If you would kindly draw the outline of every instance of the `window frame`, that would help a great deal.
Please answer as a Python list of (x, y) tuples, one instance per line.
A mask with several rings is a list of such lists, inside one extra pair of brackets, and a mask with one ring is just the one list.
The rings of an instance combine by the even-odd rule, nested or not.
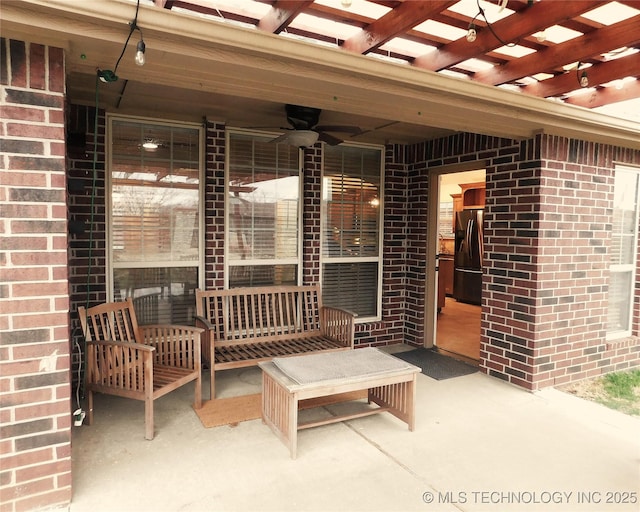
[[(609, 269), (610, 275), (617, 272), (622, 273), (631, 271), (631, 276), (628, 305), (628, 312), (629, 324), (627, 329), (612, 331), (607, 324), (606, 340), (615, 340), (630, 337), (633, 332), (633, 314), (635, 298), (635, 284), (637, 279), (638, 257), (638, 245), (640, 241), (640, 236), (637, 229), (634, 231), (633, 256), (633, 262), (625, 264), (610, 264)], [(627, 173), (632, 173), (636, 175), (636, 182), (637, 188), (635, 202), (635, 215), (634, 226), (637, 228), (640, 223), (640, 168), (625, 164), (614, 164), (614, 195), (615, 193), (615, 174), (621, 171)]]
[[(328, 217), (327, 210), (327, 203), (324, 199), (325, 159), (325, 151), (322, 151), (321, 179), (320, 248), (319, 282), (322, 286), (324, 281), (323, 276), (325, 264), (364, 263), (377, 263), (377, 283), (376, 314), (367, 316), (356, 315), (355, 323), (370, 323), (382, 320), (383, 275), (384, 259), (384, 191), (385, 149), (383, 145), (359, 143), (343, 143), (339, 146), (354, 148), (360, 148), (364, 150), (377, 150), (380, 154), (380, 167), (378, 197), (378, 256), (340, 257), (330, 257), (324, 255), (324, 250)], [(323, 292), (323, 305), (332, 306), (326, 299)]]
[(302, 284), (303, 268), (303, 206), (304, 202), (303, 191), (304, 174), (303, 169), (304, 161), (302, 149), (298, 148), (298, 194), (297, 217), (297, 235), (296, 246), (297, 256), (293, 258), (252, 259), (242, 260), (242, 265), (232, 264), (230, 256), (230, 217), (231, 209), (229, 205), (229, 177), (231, 169), (230, 157), (231, 139), (233, 135), (241, 135), (265, 140), (267, 142), (282, 134), (238, 128), (226, 128), (225, 133), (225, 165), (224, 188), (224, 247), (224, 289), (230, 289), (231, 268), (240, 266), (279, 265), (296, 265), (296, 285)]
[[(106, 256), (106, 288), (107, 298), (110, 302), (115, 300), (114, 270), (121, 268), (127, 269), (180, 268), (196, 268), (198, 276), (197, 286), (202, 288), (204, 283), (205, 230), (205, 182), (204, 155), (206, 143), (202, 124), (116, 114), (106, 113), (105, 178), (105, 238), (107, 246), (105, 250)], [(185, 262), (175, 261), (170, 262), (166, 261), (115, 262), (113, 251), (114, 234), (113, 229), (113, 192), (112, 188), (113, 146), (113, 124), (118, 121), (176, 128), (194, 129), (198, 131), (199, 150), (198, 155), (198, 254), (197, 261), (185, 265)]]

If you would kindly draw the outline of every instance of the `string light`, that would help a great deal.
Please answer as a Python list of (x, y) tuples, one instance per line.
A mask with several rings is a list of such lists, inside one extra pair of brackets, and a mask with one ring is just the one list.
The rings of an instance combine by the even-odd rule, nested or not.
[(475, 24), (471, 23), (469, 26), (466, 38), (468, 42), (473, 42), (475, 41), (477, 37), (477, 33), (476, 29)]
[(576, 73), (578, 81), (580, 87), (585, 88), (589, 86), (589, 82), (588, 75), (586, 71), (586, 70), (581, 73), (580, 72), (580, 68), (582, 64), (583, 63), (579, 61), (577, 64), (576, 69)]
[(143, 39), (142, 31), (137, 24), (137, 22), (140, 0), (137, 0), (135, 15), (133, 20), (129, 24), (130, 30), (120, 55), (113, 70), (102, 70), (98, 69), (97, 73), (100, 81), (105, 82), (114, 82), (118, 80), (117, 71), (118, 67), (133, 33), (136, 29), (140, 34), (140, 40), (137, 44), (134, 62), (139, 66), (143, 66), (146, 60), (145, 55), (146, 46)]
[(144, 42), (142, 38), (141, 39), (137, 45), (137, 50), (135, 58), (135, 62), (138, 66), (142, 66), (146, 63), (145, 57), (145, 53), (146, 47)]

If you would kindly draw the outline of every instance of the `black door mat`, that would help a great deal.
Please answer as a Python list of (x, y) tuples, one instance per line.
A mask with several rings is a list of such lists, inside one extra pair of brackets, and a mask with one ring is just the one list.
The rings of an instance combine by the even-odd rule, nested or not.
[(392, 353), (392, 355), (405, 361), (420, 367), (423, 374), (437, 380), (442, 380), (471, 374), (477, 372), (478, 368), (472, 365), (453, 358), (445, 356), (433, 350), (422, 348), (412, 350), (403, 352)]

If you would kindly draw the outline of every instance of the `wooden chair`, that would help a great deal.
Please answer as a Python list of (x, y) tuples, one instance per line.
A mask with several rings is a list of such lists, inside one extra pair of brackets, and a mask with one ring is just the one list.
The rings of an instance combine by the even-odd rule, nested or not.
[(201, 335), (203, 329), (188, 326), (166, 325), (138, 325), (132, 299), (128, 298), (123, 302), (106, 303), (87, 309), (79, 306), (78, 311), (86, 343), (86, 362), (85, 379), (88, 396), (88, 425), (93, 423), (93, 393), (97, 392), (145, 401), (145, 438), (151, 440), (154, 436), (153, 401), (158, 398), (190, 382), (195, 381), (195, 391), (194, 408), (202, 407), (201, 358)]

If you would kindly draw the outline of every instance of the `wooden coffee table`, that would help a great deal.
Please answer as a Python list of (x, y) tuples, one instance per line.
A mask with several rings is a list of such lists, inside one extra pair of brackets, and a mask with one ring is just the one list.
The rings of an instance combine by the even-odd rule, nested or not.
[[(313, 354), (279, 359), (258, 364), (263, 369), (262, 392), (262, 419), (290, 450), (291, 458), (296, 458), (297, 444), (297, 431), (309, 428), (366, 416), (387, 411), (406, 423), (410, 431), (414, 431), (416, 382), (420, 368), (373, 348), (325, 354)], [(298, 423), (299, 402), (305, 399), (321, 397), (356, 391), (368, 389), (368, 401), (377, 405), (364, 411), (302, 424)], [(296, 380), (286, 368), (285, 364), (303, 363), (303, 367), (312, 368), (310, 378)], [(342, 374), (335, 369), (341, 366), (345, 369)], [(328, 375), (322, 375), (325, 369)], [(365, 363), (363, 368), (360, 362)]]

